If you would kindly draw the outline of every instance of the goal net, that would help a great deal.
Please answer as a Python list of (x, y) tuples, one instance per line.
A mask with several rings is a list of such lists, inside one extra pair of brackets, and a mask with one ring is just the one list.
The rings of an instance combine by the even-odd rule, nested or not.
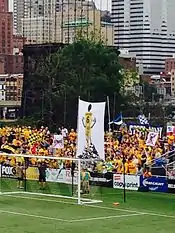
[(90, 184), (90, 178), (91, 180), (90, 172), (94, 165), (94, 161), (80, 159), (46, 156), (23, 155), (21, 154), (0, 154), (0, 195), (28, 195), (45, 196), (63, 199), (68, 199), (79, 204), (101, 203), (101, 200), (95, 200), (94, 191), (92, 195)]

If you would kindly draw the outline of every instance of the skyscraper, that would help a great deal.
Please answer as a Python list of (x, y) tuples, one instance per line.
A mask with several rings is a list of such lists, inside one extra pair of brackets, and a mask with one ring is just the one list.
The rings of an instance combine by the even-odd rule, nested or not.
[(24, 0), (15, 0), (14, 9), (14, 22), (17, 34), (19, 34), (23, 36), (27, 39), (26, 43), (42, 44), (43, 43), (70, 43), (74, 41), (77, 35), (78, 31), (82, 32), (83, 31), (89, 36), (91, 35), (90, 31), (99, 31), (100, 35), (105, 40), (106, 44), (113, 45), (113, 26), (110, 22), (106, 23), (101, 20), (102, 16), (102, 12), (99, 10), (97, 10), (94, 1), (90, 0)]
[(7, 12), (8, 10), (8, 0), (0, 0), (0, 12)]
[(17, 34), (22, 34), (23, 30), (22, 19), (27, 18), (34, 18), (43, 17), (49, 15), (54, 15), (55, 12), (59, 3), (65, 1), (65, 0), (23, 0), (14, 0), (13, 13), (14, 11), (14, 28)]
[(13, 16), (11, 12), (8, 12), (8, 1), (6, 0), (0, 0), (0, 55), (3, 54), (12, 54), (13, 50)]
[(120, 49), (127, 50), (132, 54), (136, 55), (137, 61), (137, 65), (143, 67), (144, 73), (148, 73), (153, 74), (158, 73), (164, 69), (164, 64), (165, 58), (170, 57), (175, 53), (175, 33), (174, 18), (175, 0), (112, 0), (112, 20), (115, 24), (114, 42)]
[(27, 1), (30, 1), (28, 0), (14, 0), (13, 5), (13, 19), (14, 29), (16, 34), (22, 34), (22, 24), (21, 19), (24, 18), (25, 14), (25, 6)]

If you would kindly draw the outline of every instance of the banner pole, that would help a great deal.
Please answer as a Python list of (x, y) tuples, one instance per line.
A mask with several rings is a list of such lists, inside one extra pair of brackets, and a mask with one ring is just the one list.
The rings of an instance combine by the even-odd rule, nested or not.
[[(111, 121), (110, 112), (109, 100), (109, 96), (107, 96), (107, 103), (108, 117), (108, 123), (112, 122)], [(108, 126), (109, 124), (109, 133), (111, 131), (111, 127), (109, 123)]]
[(123, 200), (125, 204), (126, 202), (126, 179), (125, 174), (126, 176), (125, 165), (125, 161), (126, 163), (124, 153), (123, 155), (123, 173), (124, 171), (123, 178), (123, 186), (124, 184), (123, 191)]
[[(109, 120), (108, 124), (109, 123), (111, 122), (110, 111), (109, 98), (109, 97), (108, 95), (107, 98), (107, 102), (108, 116), (108, 122)], [(111, 156), (111, 150), (112, 152), (111, 148), (112, 150), (111, 145), (111, 136), (112, 138), (111, 133), (111, 128), (110, 124), (107, 125), (109, 125), (109, 132), (110, 142), (109, 140), (110, 144), (110, 158)]]
[[(80, 96), (78, 96), (78, 107), (77, 120), (77, 128), (76, 133), (79, 133), (78, 132), (79, 118), (79, 106)], [(77, 134), (76, 141), (76, 145), (78, 145), (78, 134)], [(76, 157), (78, 157), (77, 152), (77, 146), (76, 149)]]

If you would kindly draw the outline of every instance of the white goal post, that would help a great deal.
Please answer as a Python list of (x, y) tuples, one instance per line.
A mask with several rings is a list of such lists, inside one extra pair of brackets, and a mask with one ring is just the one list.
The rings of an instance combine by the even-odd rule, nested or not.
[[(0, 153), (0, 162), (1, 160), (0, 167), (1, 187), (0, 191), (0, 195), (8, 195), (25, 194), (45, 196), (62, 198), (76, 200), (77, 205), (78, 204), (91, 204), (103, 202), (100, 200), (94, 200), (91, 196), (91, 195), (84, 197), (81, 193), (81, 173), (83, 166), (84, 163), (92, 163), (96, 161), (92, 159), (90, 160), (86, 159), (82, 159), (66, 157), (46, 156), (35, 155), (21, 154), (14, 154)], [(30, 159), (34, 159), (38, 161), (55, 161), (58, 163), (62, 162), (62, 164), (67, 161), (74, 162), (75, 164), (75, 170), (77, 175), (76, 177), (76, 181), (74, 185), (76, 186), (76, 195), (74, 196), (62, 195), (58, 194), (35, 192), (30, 192), (27, 190), (16, 190), (4, 191), (2, 186), (2, 179), (5, 177), (5, 180), (8, 180), (8, 176), (4, 176), (3, 172), (4, 170), (3, 166), (5, 166), (4, 163), (7, 158), (8, 161), (13, 158), (16, 162), (20, 159), (23, 160), (29, 159), (27, 160), (30, 161)], [(58, 183), (69, 184), (71, 185), (70, 181), (64, 180), (47, 180), (47, 178), (46, 177), (46, 182), (56, 182)], [(60, 170), (60, 167), (56, 168), (51, 168), (48, 166), (47, 168), (49, 173), (52, 170)], [(63, 171), (63, 174), (66, 174), (67, 168), (66, 170), (65, 166), (61, 172)], [(27, 162), (24, 162), (24, 170), (26, 170), (27, 169), (25, 163)], [(25, 177), (26, 181), (27, 180), (29, 179)], [(36, 168), (37, 170), (37, 165)]]

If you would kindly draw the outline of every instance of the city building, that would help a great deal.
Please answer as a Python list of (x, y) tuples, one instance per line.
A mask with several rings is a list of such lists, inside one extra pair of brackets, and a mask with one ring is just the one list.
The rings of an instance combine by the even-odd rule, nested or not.
[(120, 65), (126, 70), (134, 71), (138, 70), (136, 68), (136, 57), (128, 53), (128, 51), (126, 51), (120, 50), (119, 61)]
[[(88, 18), (85, 17), (77, 19), (76, 21), (72, 21), (66, 22), (63, 25), (62, 30), (57, 30), (57, 38), (64, 43), (73, 43), (76, 37), (79, 36), (83, 36), (86, 38), (91, 38), (91, 36), (98, 40), (99, 40), (100, 37), (104, 42), (107, 45), (112, 46), (113, 44), (113, 24), (106, 22), (101, 21), (101, 12), (98, 10), (90, 10), (88, 13)], [(94, 19), (95, 16), (95, 21)]]
[(174, 97), (175, 97), (175, 69), (172, 69), (171, 72), (171, 81), (170, 79), (171, 83), (171, 96)]
[(19, 54), (15, 55), (11, 54), (12, 55), (0, 55), (0, 59), (3, 65), (2, 71), (0, 68), (0, 74), (4, 74), (2, 73), (9, 74), (16, 74), (23, 73), (23, 56), (21, 55), (17, 55)]
[(0, 0), (0, 12), (7, 12), (8, 10), (8, 0)]
[(17, 35), (13, 35), (13, 54), (16, 54), (14, 55), (18, 54), (22, 54), (23, 47), (26, 42), (26, 40), (23, 36)]
[(165, 61), (165, 74), (171, 74), (171, 71), (174, 70), (175, 70), (175, 57), (171, 57), (173, 58), (167, 58)]
[(0, 74), (4, 74), (5, 73), (4, 68), (4, 60), (2, 59), (0, 59)]
[(5, 84), (7, 75), (0, 75), (0, 101), (2, 101), (6, 100), (5, 92), (6, 88), (6, 85)]
[(6, 74), (2, 74), (4, 75), (0, 75), (0, 118), (3, 119), (16, 119), (19, 115), (19, 110), (21, 106), (22, 93), (23, 83), (23, 74), (12, 74), (14, 75)]
[(22, 95), (23, 79), (23, 75), (21, 74), (11, 74), (13, 75), (9, 75), (6, 77), (5, 84), (6, 89), (5, 90), (6, 99), (4, 100), (9, 101), (16, 101), (21, 102)]
[(26, 11), (25, 6), (27, 2), (28, 1), (29, 3), (29, 0), (15, 0), (13, 2), (13, 26), (15, 34), (23, 35), (22, 34), (22, 24), (21, 19), (25, 17), (25, 15)]
[(175, 52), (175, 36), (174, 17), (175, 1), (173, 0), (117, 0), (112, 0), (112, 21), (115, 25), (114, 40), (115, 45), (121, 49), (125, 49), (136, 56), (137, 60), (137, 66), (142, 67), (143, 73), (148, 74), (160, 74), (160, 72), (164, 70), (164, 65), (166, 57), (171, 57)]
[[(29, 18), (28, 19), (44, 17), (51, 17), (51, 15), (54, 15), (57, 8), (59, 9), (60, 0), (18, 0), (14, 0), (13, 8), (14, 16), (14, 25), (15, 33), (19, 35), (22, 35), (24, 30), (23, 27), (26, 25), (22, 24), (22, 18), (23, 20), (27, 18)], [(61, 0), (61, 2), (64, 1), (66, 0)], [(32, 21), (30, 23), (32, 26)], [(28, 22), (28, 20), (25, 21)]]
[(11, 12), (0, 12), (0, 54), (12, 54), (13, 52), (13, 16)]
[[(38, 6), (34, 5), (31, 13), (30, 10), (30, 17), (26, 17), (21, 20), (22, 24), (23, 35), (27, 38), (27, 44), (28, 41), (39, 44), (46, 43), (72, 43), (77, 35), (80, 31), (87, 37), (91, 35), (93, 31), (97, 34), (98, 38), (100, 37), (104, 40), (107, 45), (113, 45), (113, 24), (109, 22), (109, 15), (105, 18), (104, 12), (97, 10), (95, 5), (93, 1), (69, 0), (56, 6), (54, 4), (50, 6), (50, 11), (48, 7), (49, 15), (44, 8), (44, 15)], [(54, 13), (55, 6), (57, 8)], [(101, 20), (104, 19), (104, 21)]]

